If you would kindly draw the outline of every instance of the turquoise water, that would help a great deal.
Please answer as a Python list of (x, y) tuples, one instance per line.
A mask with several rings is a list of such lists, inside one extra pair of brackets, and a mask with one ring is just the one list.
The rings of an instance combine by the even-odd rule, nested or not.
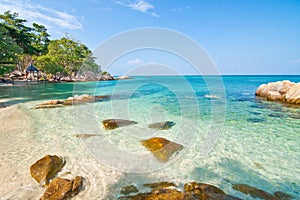
[[(25, 159), (25, 167), (39, 156), (50, 152), (61, 154), (69, 158), (74, 165), (70, 169), (78, 171), (85, 169), (86, 174), (82, 174), (88, 179), (87, 190), (89, 194), (83, 192), (77, 199), (93, 199), (96, 195), (98, 200), (100, 196), (104, 199), (113, 199), (119, 191), (120, 187), (133, 183), (138, 185), (152, 181), (173, 181), (180, 184), (190, 181), (201, 181), (216, 185), (228, 193), (244, 199), (252, 199), (232, 189), (232, 183), (245, 183), (270, 192), (281, 191), (300, 198), (300, 108), (263, 100), (255, 97), (255, 91), (260, 84), (281, 80), (300, 82), (300, 76), (226, 76), (220, 77), (214, 76), (156, 77), (152, 77), (136, 77), (132, 80), (57, 84), (41, 84), (0, 88), (0, 106), (18, 105), (18, 109), (25, 113), (30, 123), (30, 132), (24, 133), (24, 138), (29, 143), (34, 142), (35, 148), (30, 148), (31, 158)], [(183, 145), (184, 149), (176, 155), (167, 163), (160, 163), (140, 145), (140, 141), (155, 136), (160, 136)], [(77, 106), (42, 110), (30, 109), (36, 104), (52, 99), (63, 99), (79, 94), (102, 95), (112, 95), (112, 100)], [(131, 119), (139, 123), (134, 126), (126, 127), (106, 132), (101, 125), (101, 121), (109, 118)], [(105, 166), (119, 176), (115, 181), (110, 182), (109, 178), (99, 183), (92, 179), (94, 173), (104, 173), (99, 177), (107, 177), (100, 166)], [(150, 123), (167, 120), (176, 122), (175, 126), (166, 131), (158, 131), (146, 128)], [(79, 133), (91, 133), (102, 135), (80, 141), (75, 139), (74, 135)], [(93, 158), (87, 158), (86, 163), (79, 162), (83, 155), (88, 155)], [(7, 160), (5, 148), (1, 148), (2, 160)], [(107, 194), (102, 197), (98, 188), (106, 188)], [(17, 150), (9, 153), (19, 159)], [(80, 151), (82, 155), (74, 155), (76, 151)], [(12, 136), (7, 136), (1, 140), (7, 140)], [(8, 193), (14, 198), (14, 192)], [(75, 145), (82, 145), (79, 149)]]

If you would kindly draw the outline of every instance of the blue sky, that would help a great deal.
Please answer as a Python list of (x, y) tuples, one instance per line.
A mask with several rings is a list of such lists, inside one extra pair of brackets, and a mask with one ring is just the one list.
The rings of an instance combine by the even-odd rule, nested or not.
[[(23, 0), (0, 0), (0, 12), (2, 13), (6, 10), (11, 10), (19, 13), (21, 18), (25, 18), (30, 22), (36, 22), (46, 25), (53, 39), (60, 38), (66, 33), (84, 43), (92, 50), (100, 43), (112, 36), (131, 29), (147, 27), (158, 27), (170, 29), (180, 32), (192, 38), (204, 48), (215, 63), (222, 74), (300, 74), (300, 1), (281, 0), (253, 1), (230, 1), (172, 0), (61, 0), (57, 1)], [(175, 61), (169, 55), (154, 53), (147, 53), (134, 53), (121, 58), (117, 63), (121, 67), (113, 69), (113, 73), (120, 74), (125, 73), (127, 68), (134, 65), (144, 65), (152, 62), (173, 65), (182, 73), (193, 73), (192, 69), (182, 67), (187, 64), (179, 59)]]

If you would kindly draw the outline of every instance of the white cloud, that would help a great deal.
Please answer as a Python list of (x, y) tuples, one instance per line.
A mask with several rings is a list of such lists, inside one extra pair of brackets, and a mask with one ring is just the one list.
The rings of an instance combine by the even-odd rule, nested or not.
[(148, 14), (154, 17), (159, 17), (159, 15), (157, 13), (153, 12), (150, 11), (155, 9), (154, 5), (144, 0), (133, 0), (135, 1), (129, 0), (111, 0), (115, 3), (119, 5), (131, 8), (133, 10), (135, 10), (144, 13)]
[(137, 58), (134, 59), (130, 60), (127, 61), (128, 66), (129, 65), (138, 65), (142, 63), (142, 60), (141, 60)]
[(153, 9), (154, 7), (153, 5), (142, 0), (139, 0), (133, 3), (129, 4), (129, 7), (133, 9), (134, 10), (135, 10), (145, 13), (150, 9)]
[(70, 14), (49, 8), (46, 7), (38, 4), (34, 5), (27, 1), (17, 0), (1, 0), (0, 3), (0, 12), (3, 13), (8, 10), (18, 13), (20, 18), (22, 18), (26, 19), (30, 23), (34, 22), (38, 22), (46, 26), (46, 28), (51, 29), (64, 29), (71, 30), (80, 29), (84, 26), (78, 21), (76, 17)]

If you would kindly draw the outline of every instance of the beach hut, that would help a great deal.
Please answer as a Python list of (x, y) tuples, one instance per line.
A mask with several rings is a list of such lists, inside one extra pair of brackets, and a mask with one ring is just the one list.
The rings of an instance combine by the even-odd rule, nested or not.
[(32, 62), (26, 69), (26, 77), (27, 79), (29, 74), (29, 78), (35, 79), (34, 78), (34, 73), (36, 73), (37, 80), (39, 80), (39, 70), (34, 66), (33, 66)]

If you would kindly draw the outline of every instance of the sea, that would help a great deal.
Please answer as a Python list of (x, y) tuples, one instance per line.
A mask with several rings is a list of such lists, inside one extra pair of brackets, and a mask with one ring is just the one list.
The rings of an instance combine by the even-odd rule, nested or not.
[[(232, 188), (233, 184), (247, 184), (272, 194), (277, 191), (286, 193), (300, 200), (300, 107), (266, 100), (255, 96), (255, 92), (259, 85), (270, 82), (285, 80), (300, 82), (300, 75), (239, 75), (234, 76), (136, 76), (129, 80), (70, 83), (43, 83), (18, 86), (0, 87), (0, 200), (25, 199), (39, 199), (45, 191), (30, 175), (30, 166), (39, 159), (48, 154), (61, 156), (67, 163), (58, 176), (68, 178), (79, 176), (84, 177), (84, 189), (72, 199), (116, 199), (122, 196), (121, 191), (122, 187), (134, 184), (141, 192), (148, 191), (142, 184), (165, 181), (172, 182), (182, 188), (184, 184), (193, 181), (207, 183), (217, 186), (228, 194), (244, 199), (255, 199)], [(182, 145), (183, 149), (174, 153), (165, 163), (159, 160), (140, 142), (154, 137), (161, 137)], [(61, 100), (77, 95), (85, 94), (96, 96), (111, 95), (110, 99), (77, 105), (45, 109), (34, 109), (34, 106), (50, 100)], [(105, 130), (101, 122), (106, 119), (122, 119), (135, 121), (137, 124), (110, 130)], [(159, 130), (148, 128), (150, 123), (171, 121), (176, 124), (168, 130)], [(86, 138), (78, 137), (78, 134), (92, 134), (95, 136)]]

